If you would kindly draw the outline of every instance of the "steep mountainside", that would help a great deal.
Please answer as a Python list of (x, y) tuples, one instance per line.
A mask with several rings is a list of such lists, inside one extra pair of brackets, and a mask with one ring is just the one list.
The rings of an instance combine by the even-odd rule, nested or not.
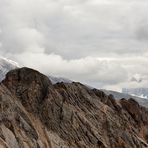
[(123, 99), (116, 102), (112, 95), (108, 96), (102, 91), (95, 89), (91, 89), (79, 83), (58, 83), (54, 85), (51, 82), (47, 77), (34, 70), (26, 68), (19, 69), (13, 70), (7, 74), (6, 78), (0, 85), (0, 133), (0, 147), (5, 148), (33, 148), (105, 148), (144, 148), (148, 147), (148, 110), (140, 106), (135, 100), (131, 99), (127, 100)]
[(0, 81), (2, 81), (4, 79), (7, 72), (13, 69), (17, 69), (15, 68), (19, 67), (17, 63), (15, 62), (2, 57), (0, 57)]

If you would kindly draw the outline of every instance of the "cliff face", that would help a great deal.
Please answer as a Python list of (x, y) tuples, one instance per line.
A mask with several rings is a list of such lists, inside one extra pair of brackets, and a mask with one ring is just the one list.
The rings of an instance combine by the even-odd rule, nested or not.
[(34, 70), (26, 68), (22, 68), (20, 69), (14, 70), (8, 73), (5, 80), (0, 85), (0, 147), (21, 148), (27, 147), (44, 148), (144, 148), (148, 147), (148, 110), (140, 106), (135, 100), (131, 99), (128, 100), (122, 99), (116, 102), (112, 95), (108, 96), (100, 90), (94, 89), (90, 89), (79, 83), (58, 83), (53, 85), (47, 77)]

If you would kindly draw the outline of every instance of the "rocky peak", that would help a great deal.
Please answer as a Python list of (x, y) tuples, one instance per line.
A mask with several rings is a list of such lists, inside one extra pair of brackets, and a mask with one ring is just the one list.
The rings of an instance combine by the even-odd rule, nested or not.
[(6, 77), (4, 81), (2, 82), (5, 83), (10, 82), (12, 83), (8, 85), (10, 86), (11, 85), (16, 85), (16, 87), (19, 83), (23, 83), (23, 85), (31, 85), (32, 82), (35, 82), (42, 86), (43, 85), (47, 85), (51, 84), (50, 80), (46, 76), (35, 70), (25, 67), (21, 68), (20, 68), (13, 70), (12, 70), (6, 74)]
[(33, 111), (32, 109), (34, 109), (39, 106), (40, 102), (42, 102), (46, 96), (47, 95), (48, 87), (52, 85), (49, 79), (44, 75), (35, 70), (24, 67), (24, 68), (13, 70), (9, 72), (6, 76), (6, 78), (2, 83), (14, 94), (21, 100), (23, 105), (25, 105), (25, 106), (28, 110)]
[(119, 148), (140, 148), (148, 147), (148, 110), (138, 104), (135, 100), (131, 99), (127, 100), (123, 99), (118, 101), (115, 100), (113, 95), (107, 95), (102, 91), (95, 89), (91, 89), (80, 83), (72, 82), (74, 83), (58, 83), (53, 85), (47, 77), (37, 71), (27, 68), (23, 68), (19, 69), (13, 70), (6, 75), (6, 79), (0, 84), (0, 98), (1, 102), (0, 106), (1, 110), (0, 115), (0, 144), (4, 147), (8, 146), (13, 148), (22, 147), (61, 148), (61, 147), (68, 148)]

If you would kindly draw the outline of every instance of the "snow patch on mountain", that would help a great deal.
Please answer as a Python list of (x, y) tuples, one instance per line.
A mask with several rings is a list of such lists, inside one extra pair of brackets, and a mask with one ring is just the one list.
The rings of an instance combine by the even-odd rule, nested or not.
[(15, 69), (19, 67), (19, 64), (13, 61), (3, 57), (0, 57), (0, 81), (2, 81), (5, 77), (6, 73), (10, 71), (11, 70)]
[(148, 99), (148, 96), (147, 96), (143, 94), (139, 95), (131, 94), (133, 96), (142, 98), (147, 99)]

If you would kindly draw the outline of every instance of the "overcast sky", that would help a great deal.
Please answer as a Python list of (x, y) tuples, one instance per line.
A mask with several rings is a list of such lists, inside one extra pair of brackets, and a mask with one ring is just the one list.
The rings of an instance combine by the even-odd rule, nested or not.
[(148, 87), (148, 14), (148, 0), (0, 0), (0, 55), (14, 60), (22, 65), (34, 68), (46, 74), (65, 77), (76, 81), (80, 81), (89, 85), (101, 88), (119, 90), (123, 87)]

